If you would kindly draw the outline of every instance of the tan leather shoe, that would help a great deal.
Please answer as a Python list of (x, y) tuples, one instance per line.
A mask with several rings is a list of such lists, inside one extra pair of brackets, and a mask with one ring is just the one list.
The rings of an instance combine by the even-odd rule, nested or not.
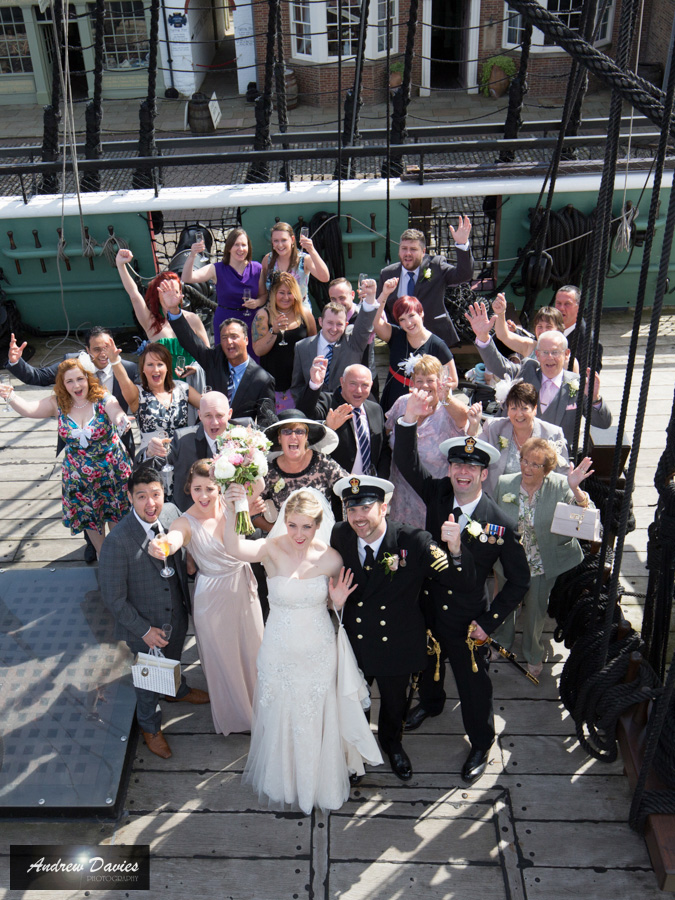
[(162, 758), (167, 759), (171, 757), (172, 753), (166, 740), (161, 730), (155, 733), (142, 732), (145, 742), (149, 750), (154, 754)]
[(210, 702), (210, 698), (207, 692), (196, 688), (191, 688), (189, 692), (185, 696), (178, 698), (165, 696), (164, 699), (169, 702), (185, 702), (198, 705), (205, 704)]

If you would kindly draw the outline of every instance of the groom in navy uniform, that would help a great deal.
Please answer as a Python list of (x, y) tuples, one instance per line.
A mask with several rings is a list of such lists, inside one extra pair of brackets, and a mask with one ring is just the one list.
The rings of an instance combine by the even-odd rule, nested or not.
[[(484, 773), (495, 734), (492, 701), (492, 687), (488, 673), (489, 645), (485, 644), (477, 649), (478, 672), (471, 671), (472, 657), (466, 642), (469, 626), (473, 627), (472, 638), (484, 641), (521, 602), (529, 586), (530, 574), (526, 556), (512, 522), (482, 490), (489, 464), (498, 460), (500, 454), (491, 445), (471, 437), (450, 439), (439, 446), (448, 459), (448, 476), (441, 479), (433, 478), (420, 461), (417, 449), (417, 417), (428, 414), (427, 394), (413, 390), (404, 415), (396, 424), (394, 459), (402, 475), (427, 506), (426, 527), (437, 540), (443, 540), (449, 511), (454, 511), (454, 517), (460, 524), (462, 549), (470, 552), (475, 564), (476, 580), (472, 590), (457, 591), (451, 601), (431, 583), (425, 589), (431, 630), (441, 645), (443, 659), (448, 658), (456, 681), (464, 725), (472, 747), (460, 773), (464, 782), (473, 783)], [(426, 669), (420, 683), (420, 703), (409, 712), (406, 731), (416, 729), (427, 717), (441, 714), (445, 701), (442, 667), (440, 682), (433, 681), (433, 670)], [(486, 581), (498, 560), (506, 577), (503, 589), (489, 602)]]
[(470, 552), (461, 546), (459, 528), (451, 514), (443, 526), (449, 555), (426, 531), (386, 520), (387, 502), (394, 488), (391, 482), (375, 477), (362, 475), (342, 478), (333, 487), (335, 494), (343, 499), (347, 521), (335, 523), (330, 544), (341, 554), (345, 567), (353, 571), (356, 588), (345, 604), (343, 622), (358, 662), (369, 684), (377, 680), (380, 696), (378, 736), (381, 747), (388, 756), (392, 770), (401, 780), (408, 781), (413, 775), (411, 761), (401, 745), (410, 674), (425, 669), (427, 660), (425, 622), (419, 603), (419, 595), (425, 579), (430, 579), (446, 595), (459, 590), (472, 590), (475, 581), (473, 561)]

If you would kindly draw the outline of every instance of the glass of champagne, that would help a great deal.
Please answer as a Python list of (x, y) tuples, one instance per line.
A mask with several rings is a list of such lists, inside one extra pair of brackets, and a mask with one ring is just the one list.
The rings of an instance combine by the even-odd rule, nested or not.
[(309, 227), (306, 226), (302, 226), (300, 230), (300, 236), (305, 238), (309, 238)]
[(451, 389), (450, 385), (451, 381), (451, 376), (447, 369), (444, 366), (438, 378), (438, 394), (441, 405), (447, 406), (449, 402), (449, 398), (451, 394)]
[(170, 640), (172, 632), (172, 627), (171, 623), (166, 623), (161, 626), (161, 629), (164, 635), (164, 639), (168, 642)]
[(202, 243), (204, 239), (203, 232), (199, 230), (195, 232), (195, 242), (198, 243)]
[[(0, 376), (0, 384), (9, 386), (11, 383), (9, 374), (4, 374)], [(9, 404), (9, 398), (7, 398), (5, 402), (5, 412), (9, 413), (14, 412), (12, 408)]]
[(246, 303), (251, 300), (251, 288), (244, 288), (242, 295), (242, 306), (247, 310)]
[(186, 366), (186, 361), (184, 356), (177, 356), (175, 363), (175, 370), (177, 374), (181, 377)]
[(285, 327), (283, 330), (280, 326), (279, 328), (279, 332), (281, 336), (281, 340), (279, 342), (278, 346), (288, 346), (288, 342), (285, 339)]
[[(165, 562), (164, 566), (160, 571), (160, 575), (165, 578), (169, 578), (175, 574), (175, 570), (166, 564), (166, 560), (170, 554), (171, 548), (165, 533), (160, 533), (155, 540), (157, 546), (163, 554), (165, 558)], [(161, 629), (164, 630), (165, 626)]]
[(164, 465), (160, 471), (163, 473), (168, 473), (173, 471), (174, 467), (168, 463), (168, 453), (171, 440), (169, 436), (166, 431), (161, 431), (156, 435), (161, 441), (166, 450), (166, 454), (165, 461)]

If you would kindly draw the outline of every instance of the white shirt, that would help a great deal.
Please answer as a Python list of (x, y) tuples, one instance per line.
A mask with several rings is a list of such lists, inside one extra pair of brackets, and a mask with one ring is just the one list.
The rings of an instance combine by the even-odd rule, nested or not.
[(208, 446), (211, 452), (215, 456), (218, 451), (216, 440), (210, 437), (205, 430), (205, 438)]
[(159, 533), (164, 533), (164, 529), (158, 519), (151, 523), (149, 523), (144, 520), (140, 518), (134, 508), (133, 513), (137, 520), (145, 530), (147, 535), (149, 539), (154, 539), (156, 535), (153, 529), (154, 524), (159, 524)]
[(113, 385), (113, 373), (110, 361), (103, 369), (96, 369), (96, 376), (101, 384), (108, 392), (112, 393)]
[(373, 552), (373, 556), (376, 558), (380, 548), (381, 544), (384, 539), (386, 532), (386, 528), (381, 537), (380, 537), (373, 542), (369, 544), (359, 537), (357, 542), (359, 559), (362, 566), (364, 565), (366, 551), (366, 547), (370, 546)]
[(573, 332), (576, 326), (575, 322), (573, 325), (569, 327), (564, 330), (563, 334), (567, 337)]
[(399, 279), (397, 297), (400, 297), (409, 295), (409, 291), (408, 287), (409, 281), (409, 276), (413, 275), (415, 279), (415, 284), (417, 284), (421, 267), (421, 266), (413, 270), (407, 270), (402, 266), (401, 271), (401, 275)]
[(482, 490), (476, 499), (467, 504), (461, 505), (455, 500), (456, 505), (461, 509), (462, 513), (459, 519), (460, 528), (463, 531), (472, 517), (472, 515), (482, 496)]

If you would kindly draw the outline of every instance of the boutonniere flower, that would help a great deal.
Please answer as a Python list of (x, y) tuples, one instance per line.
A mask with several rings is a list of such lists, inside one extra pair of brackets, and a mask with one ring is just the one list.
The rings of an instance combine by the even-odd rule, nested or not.
[(432, 276), (432, 272), (430, 268), (429, 267), (425, 267), (422, 271), (421, 273), (421, 277), (425, 280), (429, 280)]
[(509, 443), (508, 439), (503, 436), (500, 436), (498, 440), (499, 449), (504, 450), (508, 448), (509, 444)]
[(386, 573), (393, 577), (393, 574), (399, 569), (400, 558), (398, 554), (393, 554), (385, 553), (381, 562), (382, 565), (384, 565)]
[(276, 494), (280, 493), (286, 486), (286, 484), (283, 478), (280, 478), (274, 486), (273, 491)]
[(576, 380), (568, 382), (568, 390), (569, 396), (572, 400), (577, 396), (579, 388), (579, 381)]
[(517, 503), (518, 498), (515, 494), (511, 493), (507, 493), (503, 495), (502, 500), (506, 503)]
[(480, 523), (476, 520), (470, 519), (467, 525), (466, 529), (469, 535), (473, 537), (478, 537), (483, 533), (483, 529)]

